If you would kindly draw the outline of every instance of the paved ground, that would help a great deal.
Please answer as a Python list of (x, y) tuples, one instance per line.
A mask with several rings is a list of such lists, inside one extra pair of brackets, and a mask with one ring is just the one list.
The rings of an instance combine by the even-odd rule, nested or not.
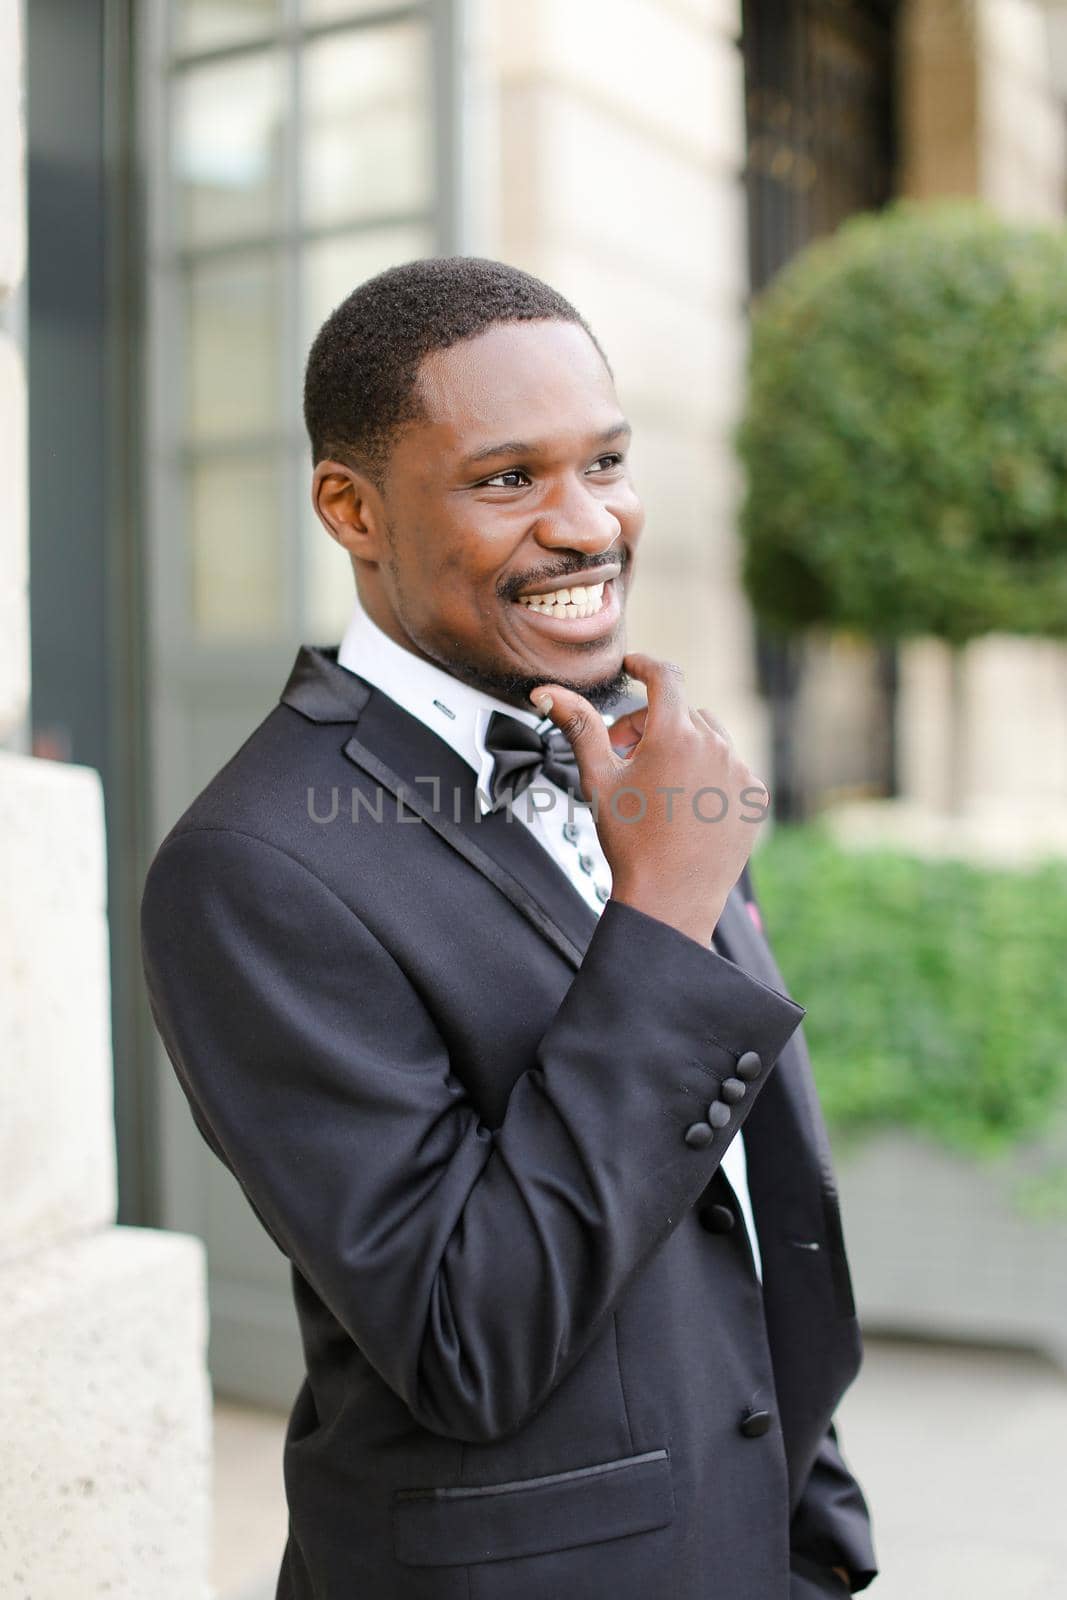
[[(1059, 1600), (1067, 1595), (1067, 1378), (1048, 1364), (1028, 1355), (870, 1340), (864, 1372), (843, 1406), (839, 1418), (842, 1443), (874, 1506), (882, 1575), (869, 1592), (879, 1600)], [(286, 1522), (281, 1470), (284, 1417), (221, 1404), (216, 1409), (216, 1543), (213, 1579), (218, 1600), (272, 1600)]]
[(875, 1514), (881, 1575), (869, 1592), (879, 1600), (1059, 1600), (1067, 1595), (1067, 1377), (1038, 1358), (954, 1347), (871, 1342), (864, 1370), (840, 1411), (841, 1437), (849, 1461), (863, 1481)]

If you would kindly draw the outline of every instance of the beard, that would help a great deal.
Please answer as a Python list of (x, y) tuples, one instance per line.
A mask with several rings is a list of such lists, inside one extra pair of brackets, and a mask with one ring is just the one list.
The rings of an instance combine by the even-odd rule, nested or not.
[(534, 709), (529, 696), (537, 687), (549, 681), (581, 696), (600, 712), (609, 710), (630, 692), (630, 679), (622, 666), (611, 676), (591, 683), (554, 676), (550, 680), (543, 674), (536, 676), (499, 672), (476, 666), (468, 661), (443, 661), (439, 663), (456, 678), (507, 703), (529, 710)]
[[(632, 692), (629, 677), (621, 665), (613, 675), (592, 682), (567, 679), (560, 676), (527, 675), (503, 671), (486, 664), (471, 661), (469, 656), (455, 657), (422, 639), (418, 645), (419, 651), (460, 681), (507, 703), (528, 710), (533, 710), (530, 694), (539, 686), (549, 681), (582, 696), (599, 712), (609, 710)], [(396, 531), (387, 518), (386, 535), (391, 554), (387, 562), (396, 590), (395, 606), (397, 617), (409, 638), (413, 638), (402, 597), (399, 567), (396, 557)], [(622, 560), (624, 571), (628, 559), (624, 551)]]

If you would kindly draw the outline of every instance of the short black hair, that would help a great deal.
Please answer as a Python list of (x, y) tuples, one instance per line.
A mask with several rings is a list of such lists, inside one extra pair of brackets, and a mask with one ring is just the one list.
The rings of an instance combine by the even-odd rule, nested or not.
[(416, 382), (420, 363), (426, 355), (477, 335), (496, 323), (547, 319), (577, 323), (586, 331), (611, 373), (611, 366), (587, 323), (570, 302), (543, 281), (511, 265), (485, 258), (457, 256), (420, 259), (389, 268), (361, 284), (326, 319), (312, 343), (305, 372), (304, 417), (314, 462), (332, 458), (363, 471), (381, 488), (397, 432), (402, 424), (422, 417)]

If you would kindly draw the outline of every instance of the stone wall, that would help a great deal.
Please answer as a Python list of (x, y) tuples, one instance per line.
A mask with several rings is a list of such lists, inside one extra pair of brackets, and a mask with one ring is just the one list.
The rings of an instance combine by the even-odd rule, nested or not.
[(203, 1247), (192, 1237), (117, 1226), (103, 797), (97, 772), (23, 755), (29, 694), (25, 369), (9, 315), (25, 269), (25, 199), (18, 0), (0, 0), (0, 305), (7, 308), (0, 337), (0, 1411), (4, 1440), (0, 1473), (0, 1592), (46, 1600), (77, 1600), (104, 1592), (116, 1600), (201, 1600), (208, 1592), (210, 1394), (205, 1367), (206, 1322)]

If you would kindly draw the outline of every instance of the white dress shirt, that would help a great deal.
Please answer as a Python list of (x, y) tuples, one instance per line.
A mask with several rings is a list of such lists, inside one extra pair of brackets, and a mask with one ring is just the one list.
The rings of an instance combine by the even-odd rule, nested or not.
[[(444, 740), (477, 774), (476, 799), (483, 816), (491, 807), (489, 786), (494, 757), (485, 748), (485, 735), (492, 712), (500, 711), (533, 727), (548, 722), (534, 710), (515, 706), (466, 684), (439, 667), (397, 644), (369, 618), (357, 595), (349, 624), (338, 649), (338, 663), (373, 685)], [(611, 873), (588, 809), (542, 775), (515, 800), (512, 810), (564, 872), (576, 890), (599, 916), (610, 894)], [(761, 1259), (748, 1186), (743, 1138), (740, 1132), (729, 1142), (721, 1167), (733, 1189), (746, 1224), (756, 1272), (761, 1277)]]

